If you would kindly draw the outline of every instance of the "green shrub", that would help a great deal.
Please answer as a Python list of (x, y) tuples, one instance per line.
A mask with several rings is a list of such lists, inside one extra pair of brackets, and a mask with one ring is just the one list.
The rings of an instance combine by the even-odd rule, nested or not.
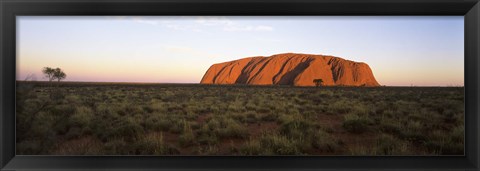
[(247, 141), (239, 148), (239, 153), (242, 155), (261, 155), (264, 151), (265, 150), (262, 146), (259, 140), (255, 139), (251, 139)]
[(93, 111), (89, 108), (87, 107), (81, 106), (76, 108), (75, 114), (71, 115), (69, 119), (69, 123), (71, 126), (75, 126), (84, 127), (88, 126), (94, 117)]
[(158, 131), (168, 131), (172, 126), (172, 124), (167, 117), (161, 114), (155, 113), (151, 113), (153, 114), (148, 115), (144, 122), (146, 131), (147, 130)]
[(58, 116), (60, 117), (72, 115), (76, 112), (76, 107), (72, 105), (55, 105), (49, 110), (52, 115)]
[(338, 100), (334, 102), (328, 106), (328, 112), (332, 114), (342, 114), (350, 112), (351, 110), (354, 105), (347, 101), (342, 99), (343, 100)]
[(375, 155), (375, 153), (372, 149), (374, 148), (370, 146), (361, 145), (357, 144), (356, 145), (350, 146), (349, 145), (348, 150), (350, 154), (351, 155), (356, 156), (356, 155), (360, 156)]
[(52, 128), (57, 121), (56, 117), (47, 112), (39, 112), (36, 117), (34, 121), (30, 124), (31, 128), (29, 132), (28, 131), (28, 135), (36, 137), (43, 137), (46, 135), (50, 134), (51, 131), (52, 133)]
[(152, 100), (150, 107), (152, 110), (160, 113), (164, 113), (167, 112), (167, 103), (156, 100)]
[(97, 115), (103, 116), (107, 116), (115, 114), (116, 116), (116, 111), (115, 113), (114, 108), (116, 108), (116, 106), (111, 106), (107, 104), (102, 103), (97, 105), (96, 104), (96, 108), (95, 110)]
[(133, 146), (122, 139), (123, 138), (119, 138), (117, 139), (113, 139), (107, 142), (105, 142), (104, 146), (104, 150), (107, 155), (116, 155), (120, 154), (125, 155), (134, 155), (135, 153), (135, 152), (132, 148)]
[(421, 132), (423, 130), (423, 126), (421, 122), (415, 121), (410, 121), (412, 122), (407, 122), (407, 124), (406, 128), (408, 131), (417, 132)]
[(96, 120), (92, 124), (93, 133), (100, 139), (105, 142), (111, 139), (118, 138), (125, 138), (125, 140), (135, 140), (144, 133), (144, 129), (140, 124), (136, 123), (134, 119), (130, 117), (121, 117), (113, 115), (109, 115), (107, 120)]
[(18, 141), (16, 145), (17, 155), (33, 155), (42, 154), (43, 148), (41, 142), (38, 140), (24, 140), (26, 141), (19, 142)]
[(280, 135), (265, 135), (261, 137), (260, 141), (263, 148), (267, 149), (267, 151), (272, 153), (276, 155), (297, 155), (302, 154), (302, 152), (300, 148), (301, 147), (296, 140)]
[[(428, 138), (425, 142), (424, 144), (427, 149), (431, 152), (436, 154), (449, 155), (463, 155), (464, 153), (464, 145), (463, 141), (454, 141), (459, 139), (458, 134), (457, 137), (456, 137), (451, 134), (445, 133), (447, 132), (437, 130), (430, 134)], [(458, 130), (454, 130), (458, 133), (461, 132)]]
[(206, 124), (211, 131), (215, 130), (220, 127), (220, 123), (217, 119), (213, 118), (211, 119), (209, 119)]
[(156, 110), (151, 106), (143, 106), (142, 109), (147, 113), (152, 113)]
[(70, 127), (70, 128), (66, 134), (67, 135), (65, 135), (67, 139), (71, 139), (80, 137), (82, 134), (83, 133), (81, 128), (77, 127)]
[(245, 109), (250, 111), (255, 110), (257, 109), (257, 105), (253, 103), (249, 102), (247, 102), (246, 106), (245, 104)]
[(217, 146), (213, 145), (209, 145), (204, 147), (200, 146), (196, 151), (196, 153), (202, 155), (211, 155), (218, 154), (219, 150), (219, 148)]
[(343, 128), (352, 133), (362, 133), (366, 131), (368, 131), (368, 125), (370, 122), (369, 120), (363, 117), (359, 117), (358, 115), (354, 114), (348, 114), (344, 116)]
[(403, 153), (406, 150), (399, 141), (402, 141), (390, 135), (384, 134), (381, 135), (381, 136), (377, 138), (376, 143), (376, 151), (377, 155), (398, 155)]
[(271, 111), (271, 109), (270, 108), (265, 106), (262, 106), (256, 109), (257, 114), (258, 113), (270, 113)]
[(175, 116), (168, 116), (168, 119), (165, 120), (160, 123), (165, 124), (170, 124), (170, 126), (168, 130), (173, 133), (181, 133), (184, 131), (185, 121), (187, 120), (181, 117)]
[(118, 126), (117, 129), (116, 136), (123, 137), (133, 137), (137, 138), (139, 136), (144, 133), (143, 127), (141, 126), (131, 118), (127, 118), (123, 123), (122, 125), (116, 125)]
[(232, 119), (224, 119), (221, 123), (221, 128), (220, 128), (216, 130), (219, 136), (223, 138), (245, 138), (249, 135), (248, 131), (244, 126)]
[(244, 123), (248, 121), (247, 120), (246, 114), (242, 113), (238, 114), (240, 113), (236, 113), (232, 114), (229, 116), (237, 121)]
[(390, 121), (383, 121), (385, 122), (381, 122), (379, 126), (381, 132), (385, 133), (394, 134), (400, 134), (401, 130), (401, 126), (397, 123)]
[(204, 133), (199, 135), (198, 136), (197, 141), (199, 142), (197, 143), (204, 144), (217, 144), (218, 142), (218, 138), (216, 134), (212, 134)]
[(260, 118), (261, 121), (271, 122), (272, 121), (277, 121), (278, 119), (278, 113), (269, 113), (267, 114), (261, 115)]
[(286, 124), (294, 121), (298, 121), (303, 120), (303, 116), (297, 111), (293, 112), (293, 110), (291, 113), (281, 114), (278, 116), (278, 121), (282, 124)]
[(282, 124), (280, 128), (280, 132), (284, 135), (285, 135), (291, 138), (300, 139), (306, 139), (306, 136), (310, 135), (314, 135), (312, 134), (315, 133), (315, 129), (316, 129), (315, 125), (309, 122), (302, 120), (295, 120), (290, 122)]
[(355, 104), (352, 108), (352, 113), (354, 113), (359, 116), (366, 116), (371, 115), (369, 114), (373, 112), (370, 109), (372, 108), (362, 104)]
[(125, 103), (127, 104), (122, 104), (122, 106), (118, 109), (117, 113), (122, 116), (133, 116), (137, 114), (141, 114), (144, 113), (144, 109), (143, 111), (142, 107), (132, 104)]
[(248, 123), (253, 123), (257, 122), (257, 116), (258, 114), (254, 112), (250, 112), (246, 113), (246, 120), (244, 120)]
[(338, 143), (337, 142), (331, 135), (326, 132), (322, 130), (318, 130), (314, 135), (312, 142), (312, 145), (313, 147), (322, 151), (331, 152), (335, 152), (339, 147)]
[(183, 146), (188, 146), (193, 144), (194, 142), (195, 137), (189, 123), (185, 120), (183, 121), (184, 125), (182, 134), (179, 137), (179, 143)]
[(149, 133), (141, 138), (137, 141), (136, 141), (134, 145), (136, 150), (136, 154), (145, 155), (167, 155), (178, 154), (179, 152), (178, 150), (170, 146), (164, 142), (163, 135), (162, 133)]
[(464, 134), (465, 130), (464, 125), (459, 125), (461, 126), (454, 127), (451, 132), (450, 134), (452, 139), (452, 141), (462, 144), (464, 143), (464, 137), (465, 139)]
[(229, 103), (227, 109), (228, 111), (237, 112), (242, 112), (246, 111), (245, 107), (238, 101), (231, 103)]

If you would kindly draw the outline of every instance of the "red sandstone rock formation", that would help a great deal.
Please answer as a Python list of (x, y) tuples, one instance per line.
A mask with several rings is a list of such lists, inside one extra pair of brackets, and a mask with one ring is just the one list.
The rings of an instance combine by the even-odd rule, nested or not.
[(325, 86), (380, 86), (374, 77), (370, 67), (365, 63), (346, 60), (338, 57), (317, 55), (286, 53), (287, 54), (279, 54), (268, 57), (250, 57), (232, 61), (212, 65), (204, 75), (200, 83), (203, 84), (238, 84), (261, 85), (283, 85), (306, 86), (315, 86), (314, 79), (322, 79)]

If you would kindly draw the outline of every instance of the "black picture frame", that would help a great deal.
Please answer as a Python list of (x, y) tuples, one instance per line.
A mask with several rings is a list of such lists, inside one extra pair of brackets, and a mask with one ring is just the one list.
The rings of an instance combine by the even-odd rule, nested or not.
[[(160, 170), (262, 170), (270, 169), (283, 170), (438, 170), (479, 170), (480, 158), (479, 137), (480, 124), (479, 115), (479, 64), (480, 18), (480, 5), (479, 0), (202, 0), (102, 0), (0, 0), (0, 55), (0, 81), (0, 169), (5, 170), (65, 170), (74, 169), (81, 170), (85, 169)], [(465, 16), (465, 118), (465, 156), (433, 156), (403, 157), (399, 156), (385, 157), (344, 156), (310, 157), (297, 156), (293, 157), (231, 156), (170, 156), (166, 157), (154, 156), (15, 156), (15, 94), (16, 50), (16, 16), (23, 15), (85, 15), (89, 16), (102, 15), (252, 15), (368, 15), (452, 15)]]

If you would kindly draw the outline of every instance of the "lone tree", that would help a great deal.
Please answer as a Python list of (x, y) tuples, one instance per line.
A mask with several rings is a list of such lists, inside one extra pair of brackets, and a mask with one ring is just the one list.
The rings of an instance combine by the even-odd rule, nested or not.
[(322, 85), (323, 81), (322, 79), (314, 79), (313, 81), (316, 85), (318, 87)]
[(48, 78), (48, 79), (50, 82), (54, 80), (55, 79), (54, 75), (55, 69), (49, 67), (45, 67), (42, 69), (42, 73), (45, 74), (46, 78)]
[(54, 80), (57, 80), (59, 82), (64, 79), (66, 78), (66, 74), (59, 68), (55, 68), (55, 69), (49, 67), (45, 67), (42, 69), (42, 73), (43, 72), (50, 82)]
[(66, 78), (66, 74), (59, 68), (56, 68), (54, 72), (54, 78), (57, 79), (58, 83), (59, 82), (64, 79)]

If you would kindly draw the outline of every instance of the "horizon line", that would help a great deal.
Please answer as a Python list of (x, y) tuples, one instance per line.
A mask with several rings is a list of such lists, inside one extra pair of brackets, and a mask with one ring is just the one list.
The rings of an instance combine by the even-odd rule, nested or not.
[[(60, 82), (67, 83), (105, 83), (136, 84), (189, 84), (210, 85), (240, 85), (261, 86), (270, 86), (274, 85), (281, 86), (305, 87), (316, 87), (314, 86), (303, 86), (285, 85), (269, 84), (261, 85), (241, 84), (201, 84), (200, 82), (196, 83), (188, 83), (168, 82), (141, 82), (129, 81), (131, 82), (125, 81), (108, 81), (104, 82), (98, 81), (62, 81)], [(463, 85), (447, 85), (443, 86), (439, 85), (426, 85), (428, 86), (420, 85), (410, 85), (412, 86), (404, 85), (382, 85), (378, 86), (372, 86), (375, 87), (466, 87)], [(48, 82), (59, 83), (56, 81), (45, 81), (19, 80), (15, 80), (18, 82)], [(348, 86), (337, 85), (333, 86), (320, 86), (323, 87), (370, 87), (368, 86)]]

